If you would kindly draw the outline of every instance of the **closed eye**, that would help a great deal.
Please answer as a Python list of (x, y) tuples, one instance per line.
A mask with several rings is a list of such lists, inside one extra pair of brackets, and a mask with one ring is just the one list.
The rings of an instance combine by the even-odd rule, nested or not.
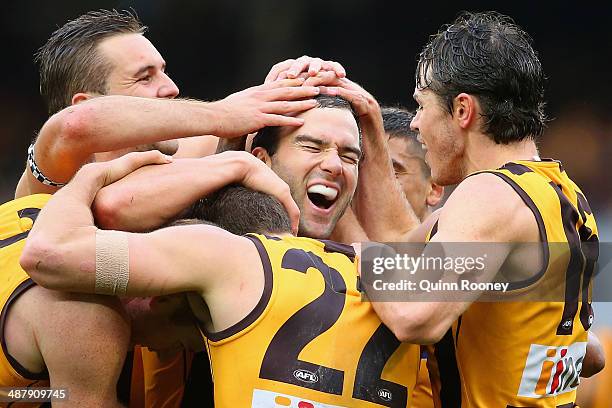
[(307, 151), (314, 152), (320, 152), (321, 150), (321, 148), (317, 146), (311, 145), (302, 145)]
[(359, 159), (357, 157), (349, 155), (342, 155), (341, 157), (343, 161), (344, 161), (350, 164), (356, 165), (359, 163)]

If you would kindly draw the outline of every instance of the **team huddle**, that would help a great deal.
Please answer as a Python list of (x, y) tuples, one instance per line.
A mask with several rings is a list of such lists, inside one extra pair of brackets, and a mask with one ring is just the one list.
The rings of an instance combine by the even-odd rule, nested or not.
[[(68, 390), (68, 398), (53, 401), (53, 406), (98, 407), (180, 407), (190, 374), (188, 357), (205, 356), (211, 367), (205, 375), (214, 385), (214, 407), (574, 407), (580, 379), (603, 369), (604, 355), (592, 332), (591, 283), (597, 258), (597, 227), (586, 197), (557, 160), (541, 159), (535, 144), (544, 131), (544, 74), (529, 36), (509, 18), (496, 13), (464, 13), (428, 40), (415, 67), (415, 114), (401, 107), (383, 107), (336, 62), (306, 56), (274, 64), (263, 83), (212, 102), (178, 98), (179, 89), (165, 71), (166, 62), (144, 34), (146, 28), (129, 12), (101, 10), (85, 14), (59, 28), (39, 51), (40, 87), (50, 115), (27, 152), (27, 166), (16, 188), (15, 199), (0, 206), (0, 336), (0, 387), (23, 388), (51, 387)], [(378, 299), (361, 275), (361, 242), (421, 243), (423, 257), (444, 248), (446, 257), (463, 256), (451, 243), (500, 244), (478, 279), (495, 283), (502, 271), (513, 271), (506, 301), (480, 302), (481, 291), (460, 299)], [(552, 281), (561, 293), (558, 297), (523, 301), (519, 295), (547, 290)], [(128, 400), (118, 395), (118, 382), (127, 365), (132, 373)], [(457, 185), (440, 209), (444, 186)], [(211, 398), (203, 395), (197, 406), (213, 406)], [(522, 244), (541, 248), (527, 255)]]

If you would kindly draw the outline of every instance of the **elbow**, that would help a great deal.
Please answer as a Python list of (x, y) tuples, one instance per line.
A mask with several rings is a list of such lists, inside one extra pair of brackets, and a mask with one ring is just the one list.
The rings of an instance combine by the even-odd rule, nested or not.
[(48, 289), (58, 289), (56, 284), (57, 280), (53, 279), (54, 275), (52, 271), (53, 264), (58, 262), (61, 257), (57, 251), (57, 247), (42, 239), (29, 237), (23, 250), (19, 261), (22, 268), (32, 279), (37, 284)]
[(58, 129), (57, 134), (59, 138), (68, 141), (74, 142), (78, 141), (82, 143), (85, 138), (91, 133), (90, 127), (93, 122), (94, 111), (92, 106), (89, 104), (79, 104), (70, 106), (55, 114), (52, 119)]
[(584, 359), (582, 365), (581, 376), (585, 378), (591, 377), (604, 369), (605, 365), (605, 354), (600, 342), (593, 332), (589, 332), (588, 342)]
[(109, 192), (108, 187), (99, 191), (95, 198), (92, 207), (92, 211), (97, 225), (102, 228), (107, 229), (122, 229), (123, 225), (123, 210), (129, 206), (128, 200)]

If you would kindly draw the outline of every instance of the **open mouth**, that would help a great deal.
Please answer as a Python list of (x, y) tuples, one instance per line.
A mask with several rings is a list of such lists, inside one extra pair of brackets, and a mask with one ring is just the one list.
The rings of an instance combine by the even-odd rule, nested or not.
[(338, 196), (338, 190), (321, 184), (316, 184), (309, 187), (307, 191), (308, 198), (313, 204), (315, 206), (320, 209), (325, 210), (329, 209), (335, 202)]

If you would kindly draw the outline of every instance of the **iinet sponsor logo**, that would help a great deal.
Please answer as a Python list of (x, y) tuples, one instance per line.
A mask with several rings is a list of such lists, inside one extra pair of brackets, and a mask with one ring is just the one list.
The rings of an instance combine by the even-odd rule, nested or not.
[(560, 347), (532, 344), (526, 362), (517, 396), (535, 398), (542, 398), (557, 395), (575, 390), (579, 384), (579, 377), (586, 350), (587, 342), (579, 342)]

